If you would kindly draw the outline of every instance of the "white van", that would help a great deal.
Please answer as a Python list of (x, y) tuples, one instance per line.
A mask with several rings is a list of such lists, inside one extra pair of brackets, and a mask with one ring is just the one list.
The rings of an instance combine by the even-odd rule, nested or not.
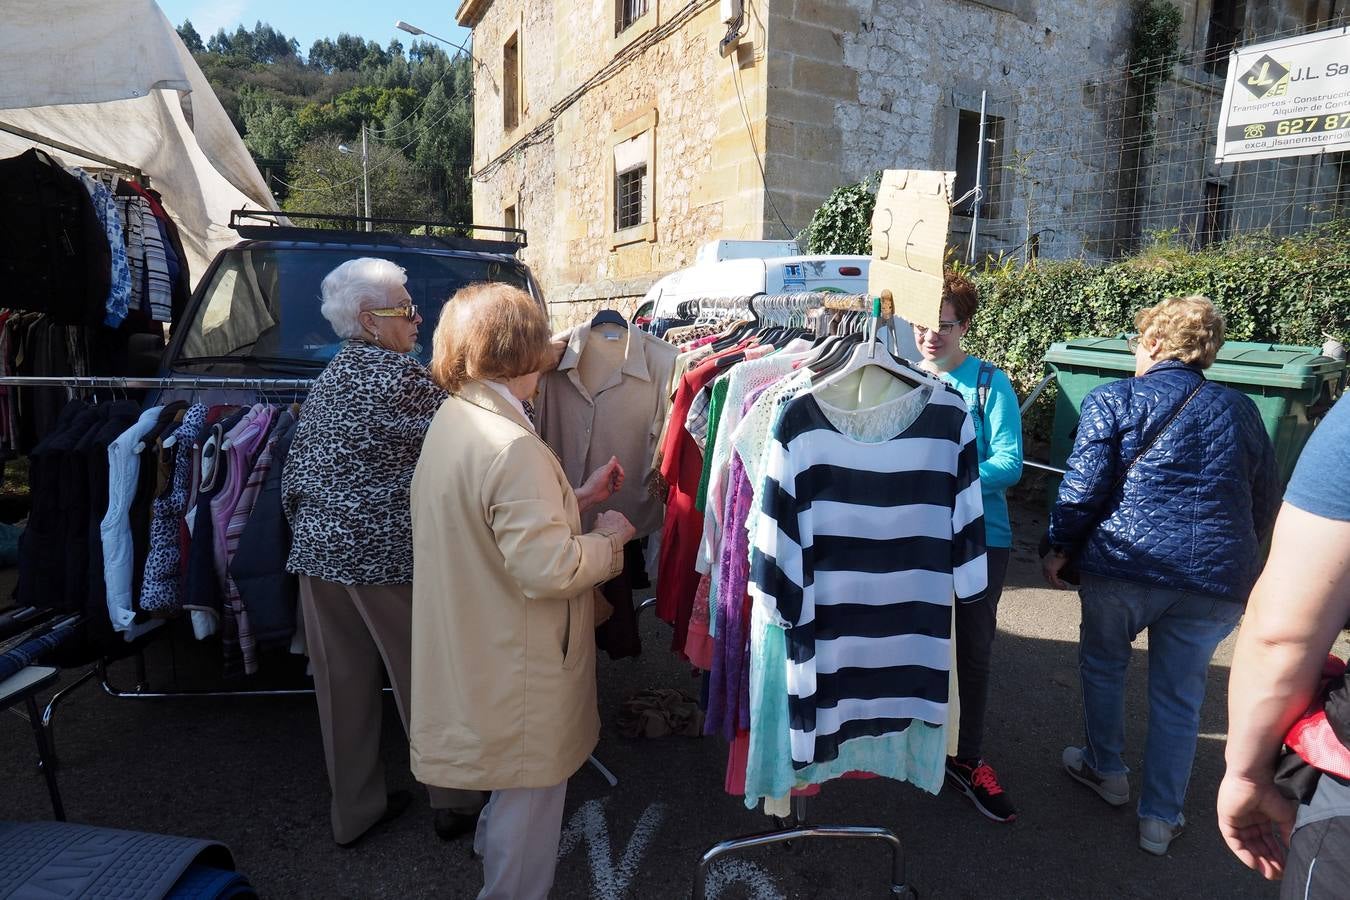
[(684, 300), (707, 298), (826, 291), (860, 294), (867, 292), (868, 256), (814, 256), (797, 254), (795, 241), (715, 241), (699, 249), (697, 264), (662, 277), (647, 291), (642, 305), (653, 302), (652, 318), (675, 318), (677, 305)]
[[(712, 241), (699, 249), (696, 264), (669, 274), (655, 282), (644, 297), (639, 309), (643, 319), (675, 318), (679, 303), (687, 299), (741, 297), (762, 293), (768, 295), (811, 292), (837, 292), (851, 294), (867, 294), (870, 256), (801, 255), (796, 241)], [(918, 356), (909, 327), (900, 327), (896, 334), (901, 355), (912, 360)]]

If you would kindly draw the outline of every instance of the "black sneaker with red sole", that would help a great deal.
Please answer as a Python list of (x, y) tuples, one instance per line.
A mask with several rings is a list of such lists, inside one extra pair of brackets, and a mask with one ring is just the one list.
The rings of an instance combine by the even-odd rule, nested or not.
[(1016, 821), (1017, 814), (992, 767), (982, 760), (964, 761), (949, 757), (946, 763), (946, 781), (967, 796), (981, 814), (992, 821), (1006, 823)]

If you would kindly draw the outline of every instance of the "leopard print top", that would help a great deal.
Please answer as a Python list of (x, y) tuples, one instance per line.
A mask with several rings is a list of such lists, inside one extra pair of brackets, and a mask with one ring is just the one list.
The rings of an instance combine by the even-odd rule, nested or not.
[(294, 535), (287, 570), (341, 584), (391, 584), (412, 582), (413, 560), (409, 489), (426, 431), (447, 394), (435, 385), (425, 367), (411, 357), (361, 341), (348, 341), (315, 381), (303, 405), (295, 436), (282, 473), (282, 505)]

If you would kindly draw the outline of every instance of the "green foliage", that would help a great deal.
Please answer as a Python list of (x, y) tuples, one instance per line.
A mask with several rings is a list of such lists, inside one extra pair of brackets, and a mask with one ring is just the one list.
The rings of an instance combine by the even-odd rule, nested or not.
[[(363, 206), (362, 171), (359, 154), (343, 154), (329, 141), (314, 141), (298, 148), (286, 210), (291, 211), (346, 215), (359, 213)], [(374, 144), (370, 148), (369, 170), (372, 216), (424, 219), (438, 215), (434, 197), (428, 187), (428, 176), (394, 148)], [(336, 228), (343, 223), (329, 223)]]
[[(206, 48), (209, 52), (221, 55), (238, 57), (255, 63), (264, 64), (297, 59), (299, 52), (299, 43), (293, 38), (289, 38), (269, 25), (257, 21), (253, 30), (246, 30), (242, 25), (238, 26), (233, 34), (228, 34), (222, 27), (207, 43)], [(185, 26), (190, 26), (190, 22), (185, 22)]]
[(1183, 18), (1181, 10), (1170, 0), (1136, 0), (1131, 38), (1130, 70), (1135, 79), (1134, 88), (1139, 98), (1141, 115), (1149, 123), (1156, 108), (1158, 88), (1171, 78), (1173, 70), (1181, 55), (1179, 41)]
[[(1132, 331), (1134, 312), (1169, 296), (1193, 294), (1207, 295), (1226, 315), (1228, 340), (1321, 346), (1325, 334), (1350, 339), (1350, 221), (1340, 220), (1296, 237), (1278, 238), (1263, 234), (1247, 235), (1198, 251), (1187, 250), (1166, 233), (1139, 256), (1111, 265), (1040, 260), (1026, 266), (1001, 265), (974, 272), (981, 306), (965, 344), (969, 351), (1004, 368), (1023, 396), (1044, 376), (1043, 358), (1051, 343), (1089, 336), (1108, 336)], [(1046, 423), (1033, 416), (1028, 430), (1043, 436)]]
[(205, 47), (201, 38), (189, 19), (185, 19), (183, 23), (176, 29), (186, 48), (189, 52), (196, 53), (200, 53), (205, 51)]
[(838, 187), (814, 213), (810, 222), (799, 236), (809, 254), (869, 255), (871, 251), (871, 220), (876, 202), (876, 195), (881, 173), (877, 172), (857, 184)]
[[(469, 169), (472, 152), (472, 69), (467, 55), (449, 56), (435, 43), (414, 41), (407, 50), (397, 39), (384, 46), (347, 33), (313, 42), (307, 61), (299, 58), (297, 43), (259, 21), (251, 32), (239, 27), (233, 34), (220, 30), (205, 46), (189, 21), (178, 29), (251, 152), (276, 176), (271, 185), (284, 208), (300, 211), (350, 212), (349, 193), (331, 191), (312, 169), (329, 171), (359, 162), (359, 156), (344, 157), (340, 166), (315, 159), (317, 145), (359, 147), (362, 125), (369, 129), (371, 169), (378, 167), (394, 181), (372, 189), (376, 212), (405, 218), (434, 217), (467, 221), (471, 216)], [(378, 201), (379, 194), (399, 199), (403, 206)]]

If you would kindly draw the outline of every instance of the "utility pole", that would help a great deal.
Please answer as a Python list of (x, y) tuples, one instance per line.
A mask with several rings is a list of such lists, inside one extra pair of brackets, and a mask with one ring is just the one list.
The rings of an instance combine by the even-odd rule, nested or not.
[(368, 152), (366, 124), (363, 120), (361, 134), (362, 142), (361, 155), (363, 178), (363, 187), (365, 199), (364, 215), (367, 220), (365, 230), (369, 232), (373, 230), (373, 224), (370, 220), (371, 214), (370, 189), (368, 171)]

